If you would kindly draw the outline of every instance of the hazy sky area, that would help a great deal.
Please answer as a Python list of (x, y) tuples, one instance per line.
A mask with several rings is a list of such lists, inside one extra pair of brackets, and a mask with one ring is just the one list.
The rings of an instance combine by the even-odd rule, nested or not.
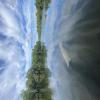
[(51, 85), (55, 92), (54, 93), (54, 100), (65, 100), (99, 100), (100, 98), (100, 80), (99, 82), (100, 76), (100, 37), (99, 39), (100, 31), (99, 27), (100, 25), (100, 5), (99, 7), (100, 1), (98, 0), (70, 0), (53, 0), (50, 9), (49, 8), (46, 26), (45, 33), (43, 36), (48, 49), (48, 64), (52, 72)]
[[(48, 51), (47, 64), (51, 72), (50, 85), (53, 91), (53, 100), (100, 100), (100, 27), (100, 0), (52, 0), (50, 7), (47, 12), (47, 17), (45, 23), (43, 23), (43, 30), (42, 39), (45, 43)], [(20, 96), (21, 91), (25, 86), (25, 82), (26, 78), (25, 78), (27, 71), (31, 66), (31, 52), (35, 42), (37, 40), (36, 23), (36, 15), (35, 17), (36, 9), (34, 4), (34, 0), (0, 0), (0, 100), (22, 100)]]

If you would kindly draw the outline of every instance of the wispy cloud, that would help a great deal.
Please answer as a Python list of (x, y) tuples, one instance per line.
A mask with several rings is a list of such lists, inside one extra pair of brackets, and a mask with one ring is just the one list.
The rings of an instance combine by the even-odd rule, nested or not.
[[(83, 40), (87, 37), (87, 34), (91, 37), (89, 34), (99, 31), (97, 27), (95, 30), (95, 26), (91, 32), (87, 23), (84, 22), (82, 19), (83, 19), (87, 22), (88, 17), (88, 13), (90, 14), (92, 11), (96, 11), (90, 8), (92, 8), (90, 0), (86, 1), (78, 0), (52, 0), (52, 2), (48, 12), (47, 20), (46, 31), (44, 35), (45, 41), (48, 51), (48, 65), (50, 69), (52, 74), (50, 84), (52, 88), (54, 93), (53, 98), (54, 96), (54, 100), (84, 100), (84, 96), (86, 100), (100, 100), (95, 97), (95, 95), (98, 90), (96, 85), (91, 81), (86, 79), (80, 74), (76, 72), (78, 67), (81, 71), (80, 73), (83, 71), (80, 69), (80, 65), (82, 69), (86, 68), (85, 71), (88, 75), (89, 70), (89, 68), (87, 72), (87, 68), (90, 67), (86, 65), (89, 63), (90, 65), (90, 61), (92, 63), (94, 62), (92, 62), (94, 58), (89, 58), (92, 57), (88, 51), (91, 48), (93, 51), (93, 48), (89, 46), (92, 45), (85, 42), (87, 41)], [(92, 20), (90, 20), (94, 23), (93, 17), (91, 16), (89, 16)], [(87, 30), (89, 31), (87, 31), (83, 30), (86, 29)], [(95, 9), (97, 9), (96, 7), (95, 5)], [(84, 37), (82, 40), (82, 36)], [(91, 91), (95, 91), (94, 93)], [(87, 24), (87, 26), (85, 27), (86, 24)], [(95, 45), (95, 42), (91, 42), (94, 43)], [(96, 19), (95, 23), (97, 21)], [(84, 18), (86, 17), (87, 19)], [(90, 21), (89, 24), (90, 26)], [(88, 27), (88, 29), (86, 28), (87, 27)], [(89, 37), (88, 38), (91, 40)], [(85, 64), (85, 68), (84, 66)]]
[[(14, 0), (14, 2), (11, 0), (4, 0), (4, 2), (1, 0), (0, 3), (0, 42), (0, 100), (21, 100), (20, 94), (22, 89), (25, 87), (25, 76), (27, 71), (31, 65), (31, 51), (35, 41), (36, 41), (37, 38), (36, 33), (35, 25), (36, 20), (35, 15), (34, 17), (35, 12), (34, 1), (28, 0), (23, 1), (25, 2), (21, 2), (24, 0)], [(34, 13), (32, 13), (33, 11)]]

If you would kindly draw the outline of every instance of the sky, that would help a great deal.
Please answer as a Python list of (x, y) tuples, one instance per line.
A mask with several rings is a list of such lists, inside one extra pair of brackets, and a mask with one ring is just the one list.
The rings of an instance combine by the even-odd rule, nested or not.
[[(99, 4), (99, 0), (62, 0), (52, 0), (52, 1), (48, 10), (46, 13), (47, 17), (43, 27), (42, 36), (42, 41), (45, 42), (47, 49), (48, 56), (47, 57), (47, 65), (51, 72), (50, 82), (50, 86), (53, 92), (53, 100), (67, 100), (85, 100), (99, 100), (100, 96), (99, 75), (99, 62), (100, 55), (99, 50), (100, 52), (99, 44), (100, 42), (98, 37), (100, 32), (99, 27), (100, 23), (99, 17), (100, 17), (99, 13), (100, 9)], [(23, 88), (25, 88), (26, 74), (28, 70), (31, 66), (31, 53), (35, 43), (37, 39), (36, 22), (36, 9), (34, 4), (35, 0), (0, 0), (0, 100), (22, 100), (20, 94)]]
[(67, 100), (99, 100), (100, 98), (99, 94), (100, 89), (99, 87), (100, 83), (99, 78), (100, 74), (99, 73), (100, 69), (100, 65), (99, 61), (100, 57), (100, 52), (99, 54), (100, 47), (99, 45), (100, 41), (98, 37), (100, 31), (99, 29), (100, 23), (99, 17), (100, 17), (99, 13), (100, 9), (99, 4), (100, 4), (99, 0), (94, 1), (92, 0), (53, 0), (51, 4), (50, 8), (47, 13), (48, 13), (48, 15), (46, 21), (46, 26), (43, 38), (48, 49), (48, 59), (47, 57), (48, 62), (48, 66), (50, 69), (52, 74), (51, 81), (51, 88), (53, 89), (54, 93), (53, 99), (56, 100)]
[(37, 39), (36, 30), (36, 17), (35, 15), (36, 9), (34, 5), (34, 1), (30, 0), (0, 0), (0, 100), (22, 100), (20, 96), (21, 92), (22, 89), (25, 88), (25, 82), (26, 78), (25, 78), (27, 71), (31, 65), (31, 52), (34, 44)]

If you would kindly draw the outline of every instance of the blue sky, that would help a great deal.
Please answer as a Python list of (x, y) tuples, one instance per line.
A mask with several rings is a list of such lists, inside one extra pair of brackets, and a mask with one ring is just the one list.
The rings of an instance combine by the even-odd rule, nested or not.
[(36, 21), (35, 12), (36, 10), (34, 5), (34, 1), (30, 0), (0, 0), (0, 100), (21, 100), (20, 95), (21, 91), (25, 86), (25, 82), (26, 78), (25, 77), (26, 73), (29, 68), (31, 64), (31, 51), (35, 42), (37, 38), (36, 31)]
[[(2, 0), (0, 2), (0, 8), (1, 6), (0, 13), (0, 47), (1, 45), (0, 54), (0, 74), (1, 72), (0, 79), (0, 100), (21, 100), (20, 96), (19, 96), (21, 91), (25, 86), (25, 80), (26, 80), (25, 76), (27, 71), (31, 65), (31, 51), (37, 38), (36, 23), (36, 19), (35, 12), (36, 14), (36, 9), (34, 5), (34, 0), (13, 0), (15, 1), (10, 0), (6, 0), (2, 1)], [(45, 32), (43, 34), (43, 40), (45, 43), (47, 47), (48, 53), (48, 66), (52, 72), (52, 76), (50, 82), (51, 88), (55, 91), (54, 96), (54, 100), (61, 100), (62, 97), (66, 99), (66, 93), (65, 95), (66, 89), (65, 90), (64, 87), (66, 83), (65, 79), (66, 77), (65, 67), (61, 68), (60, 66), (67, 66), (62, 57), (59, 50), (55, 53), (55, 57), (53, 55), (56, 49), (59, 48), (59, 34), (57, 34), (57, 32), (60, 26), (60, 22), (62, 19), (64, 7), (67, 5), (68, 6), (66, 11), (68, 15), (70, 15), (71, 9), (71, 7), (75, 4), (74, 0), (52, 0), (50, 7), (47, 12), (47, 16), (45, 28)], [(60, 62), (59, 64), (56, 58), (62, 58), (62, 61), (61, 59), (57, 59), (61, 61)], [(64, 73), (63, 77), (61, 76), (60, 75), (60, 71)], [(62, 81), (62, 83), (59, 82)]]
[[(47, 12), (47, 16), (45, 26), (43, 30), (42, 39), (44, 41), (48, 51), (47, 64), (52, 74), (50, 78), (50, 86), (53, 91), (53, 100), (65, 100), (84, 100), (84, 97), (86, 97), (86, 100), (96, 100), (94, 96), (91, 96), (91, 92), (89, 92), (86, 86), (84, 86), (82, 78), (79, 73), (73, 72), (74, 71), (69, 72), (70, 67), (69, 66), (71, 60), (77, 62), (82, 62), (78, 55), (78, 50), (82, 50), (83, 49), (81, 45), (69, 45), (68, 43), (72, 38), (76, 38), (73, 31), (75, 26), (74, 26), (77, 22), (77, 21), (83, 17), (82, 12), (85, 8), (88, 3), (87, 1), (77, 0), (52, 0), (50, 7)], [(36, 15), (36, 9), (34, 5), (34, 0), (0, 0), (0, 100), (22, 100), (20, 96), (21, 90), (26, 87), (25, 86), (25, 82), (26, 78), (25, 78), (27, 71), (31, 66), (31, 53), (35, 43), (37, 39), (36, 18), (35, 13)], [(76, 36), (78, 35), (76, 29)], [(91, 85), (92, 87), (95, 85)]]
[[(79, 0), (52, 0), (52, 2), (49, 9), (47, 13), (49, 15), (47, 15), (45, 31), (43, 35), (43, 40), (45, 43), (47, 47), (48, 53), (48, 57), (47, 59), (48, 63), (48, 67), (50, 68), (52, 75), (50, 79), (50, 85), (53, 91), (53, 100), (84, 100), (84, 96), (85, 98), (85, 100), (97, 100), (97, 98), (91, 93), (91, 89), (95, 88), (96, 89), (97, 89), (91, 81), (91, 84), (88, 84), (89, 80), (84, 79), (79, 73), (75, 72), (72, 70), (71, 69), (69, 65), (70, 65), (71, 61), (78, 63), (84, 64), (85, 63), (86, 55), (85, 56), (83, 55), (81, 56), (85, 59), (80, 59), (81, 52), (83, 52), (84, 53), (82, 45), (78, 44), (79, 43), (74, 44), (74, 39), (79, 39), (79, 37), (81, 33), (83, 33), (81, 29), (80, 30), (76, 28), (79, 25), (78, 21), (85, 17), (83, 11), (86, 12), (84, 9), (89, 6), (89, 0), (88, 1), (84, 0), (85, 1)], [(87, 86), (86, 87), (85, 81), (87, 81), (88, 86)], [(91, 88), (90, 89), (90, 90), (87, 88), (87, 87)], [(71, 41), (72, 45), (70, 43)], [(97, 91), (95, 90), (94, 90), (92, 91)], [(79, 35), (78, 32), (80, 33)], [(87, 48), (86, 46), (85, 48)]]

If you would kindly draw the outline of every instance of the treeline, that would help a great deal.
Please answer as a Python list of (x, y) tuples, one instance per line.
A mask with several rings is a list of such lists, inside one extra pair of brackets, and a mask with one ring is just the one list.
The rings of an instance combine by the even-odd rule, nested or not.
[(49, 87), (49, 79), (50, 73), (46, 65), (47, 51), (45, 46), (44, 43), (41, 42), (41, 29), (42, 19), (42, 15), (44, 7), (45, 7), (45, 10), (47, 10), (49, 6), (50, 0), (36, 0), (36, 7), (37, 11), (36, 15), (37, 17), (37, 28), (38, 36), (38, 40), (35, 45), (33, 50), (32, 51), (32, 65), (30, 69), (28, 70), (27, 75), (26, 85), (26, 89), (23, 90), (22, 95), (23, 100), (52, 100), (52, 93), (50, 88)]
[(27, 74), (26, 89), (27, 90), (24, 90), (22, 94), (23, 100), (52, 100), (51, 97), (51, 90), (49, 88), (49, 81), (48, 77), (50, 76), (50, 73), (45, 63), (46, 63), (46, 59), (47, 55), (46, 48), (43, 43), (40, 42), (42, 41), (38, 41), (37, 43), (36, 41), (36, 44), (33, 50), (32, 57), (32, 65)]
[(36, 12), (37, 20), (37, 29), (39, 41), (41, 38), (41, 31), (42, 17), (42, 13), (45, 6), (45, 10), (47, 10), (49, 6), (49, 2), (50, 4), (51, 0), (36, 0), (36, 4), (34, 5), (36, 5), (37, 13)]

